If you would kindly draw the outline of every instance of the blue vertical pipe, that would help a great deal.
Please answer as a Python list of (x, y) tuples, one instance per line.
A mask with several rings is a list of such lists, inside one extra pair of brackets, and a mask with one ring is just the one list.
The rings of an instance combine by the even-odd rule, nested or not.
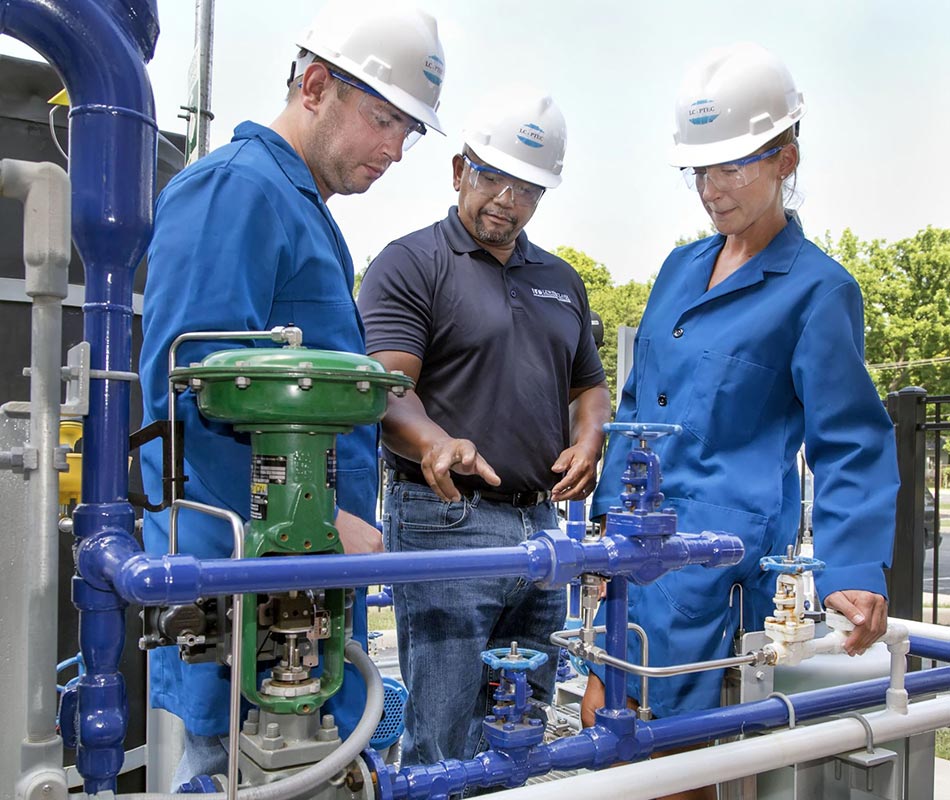
[[(614, 576), (607, 585), (606, 606), (606, 641), (605, 648), (611, 656), (626, 660), (627, 627), (628, 619), (627, 580), (620, 576)], [(612, 710), (626, 709), (626, 673), (615, 667), (607, 665), (605, 669), (605, 708)]]
[[(571, 539), (581, 541), (585, 537), (587, 528), (586, 521), (586, 502), (582, 500), (573, 500), (568, 502), (568, 510), (566, 526), (566, 532)], [(576, 579), (569, 585), (568, 617), (574, 619), (580, 618), (580, 581)]]
[[(72, 187), (73, 240), (85, 266), (84, 339), (90, 343), (92, 369), (128, 373), (131, 363), (132, 276), (146, 249), (151, 231), (157, 140), (154, 105), (144, 64), (153, 54), (158, 33), (157, 0), (0, 0), (0, 30), (38, 50), (56, 68), (71, 98), (69, 174)], [(80, 612), (80, 644), (87, 671), (76, 688), (79, 697), (68, 705), (77, 709), (77, 762), (87, 793), (115, 789), (115, 777), (122, 762), (122, 745), (127, 725), (125, 687), (117, 665), (124, 641), (124, 601), (110, 589), (97, 589), (78, 575), (73, 582), (73, 599)], [(89, 410), (84, 429), (83, 501), (74, 514), (74, 531), (80, 542), (104, 535), (132, 538), (133, 512), (127, 501), (128, 479), (129, 383), (123, 380), (93, 379), (90, 386)]]

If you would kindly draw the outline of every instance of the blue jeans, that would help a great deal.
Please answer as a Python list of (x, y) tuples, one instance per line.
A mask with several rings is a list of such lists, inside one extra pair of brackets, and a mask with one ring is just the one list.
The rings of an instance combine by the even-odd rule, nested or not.
[[(484, 578), (397, 585), (393, 587), (401, 673), (409, 691), (402, 751), (402, 764), (431, 764), (447, 758), (468, 759), (485, 748), (481, 738), (481, 722), (493, 702), (488, 686), (488, 667), (479, 659), (482, 650), (509, 646), (511, 642), (549, 654), (547, 662), (528, 676), (534, 699), (551, 702), (559, 649), (547, 641), (551, 633), (564, 627), (567, 597), (563, 589), (545, 591), (520, 578)], [(454, 503), (444, 502), (426, 486), (393, 480), (386, 490), (384, 513), (384, 543), (389, 552), (517, 546), (538, 531), (557, 527), (557, 513), (550, 501), (527, 509), (486, 501), (478, 493)]]
[(194, 777), (201, 775), (227, 774), (228, 758), (228, 752), (224, 745), (223, 740), (227, 737), (217, 736), (204, 736), (191, 733), (185, 730), (184, 751), (172, 781), (170, 791), (175, 794), (181, 785), (187, 783)]

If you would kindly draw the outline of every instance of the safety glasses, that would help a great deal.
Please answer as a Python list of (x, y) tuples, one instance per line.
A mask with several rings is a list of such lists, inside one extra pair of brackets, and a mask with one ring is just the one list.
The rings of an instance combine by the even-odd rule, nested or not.
[(402, 143), (403, 152), (408, 150), (427, 132), (424, 125), (400, 111), (375, 90), (356, 79), (333, 70), (329, 70), (331, 76), (340, 81), (359, 90), (363, 93), (358, 106), (359, 113), (377, 135), (389, 141)]
[(485, 165), (475, 163), (467, 156), (463, 156), (463, 160), (469, 166), (469, 183), (474, 190), (487, 197), (499, 198), (504, 192), (510, 191), (513, 203), (518, 206), (534, 209), (546, 190), (540, 186), (519, 180), (501, 171)]
[(705, 189), (707, 180), (720, 191), (727, 192), (747, 186), (758, 178), (762, 161), (775, 155), (781, 151), (784, 146), (777, 146), (759, 154), (717, 165), (705, 167), (689, 167), (681, 168), (681, 172), (689, 189), (696, 189), (701, 192)]

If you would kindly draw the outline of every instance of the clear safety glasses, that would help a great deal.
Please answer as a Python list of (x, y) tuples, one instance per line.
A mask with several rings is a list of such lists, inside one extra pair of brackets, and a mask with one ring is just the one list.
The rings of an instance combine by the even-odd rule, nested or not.
[(363, 92), (358, 107), (359, 113), (377, 135), (390, 141), (397, 142), (401, 141), (403, 152), (408, 150), (427, 132), (424, 125), (400, 111), (371, 87), (351, 77), (329, 69), (332, 77)]
[(545, 191), (543, 187), (520, 180), (499, 170), (471, 161), (468, 156), (463, 156), (463, 160), (469, 167), (469, 183), (474, 190), (485, 196), (496, 198), (510, 190), (513, 203), (518, 206), (530, 208), (535, 208)]
[(726, 163), (705, 167), (689, 167), (681, 168), (681, 172), (689, 189), (696, 189), (701, 192), (705, 190), (707, 180), (720, 191), (729, 192), (746, 186), (756, 180), (759, 176), (762, 161), (775, 155), (782, 150), (784, 146), (778, 146), (761, 153)]

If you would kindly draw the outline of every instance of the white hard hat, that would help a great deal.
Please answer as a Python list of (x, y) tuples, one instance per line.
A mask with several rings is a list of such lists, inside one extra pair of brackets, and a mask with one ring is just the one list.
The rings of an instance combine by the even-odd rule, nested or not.
[(352, 0), (331, 0), (317, 15), (309, 29), (297, 40), (297, 45), (343, 70), (372, 88), (398, 109), (436, 131), (443, 132), (436, 113), (444, 75), (444, 56), (435, 18), (423, 11), (393, 2), (356, 2)]
[(547, 188), (554, 188), (560, 184), (566, 141), (566, 126), (563, 115), (550, 96), (522, 91), (487, 98), (463, 131), (464, 143), (486, 164), (527, 182)]
[(713, 49), (705, 54), (688, 69), (676, 99), (674, 143), (669, 155), (670, 164), (680, 167), (696, 167), (720, 164), (750, 155), (763, 145), (798, 122), (805, 113), (804, 101), (785, 65), (771, 52), (756, 44), (742, 43), (728, 47)]

